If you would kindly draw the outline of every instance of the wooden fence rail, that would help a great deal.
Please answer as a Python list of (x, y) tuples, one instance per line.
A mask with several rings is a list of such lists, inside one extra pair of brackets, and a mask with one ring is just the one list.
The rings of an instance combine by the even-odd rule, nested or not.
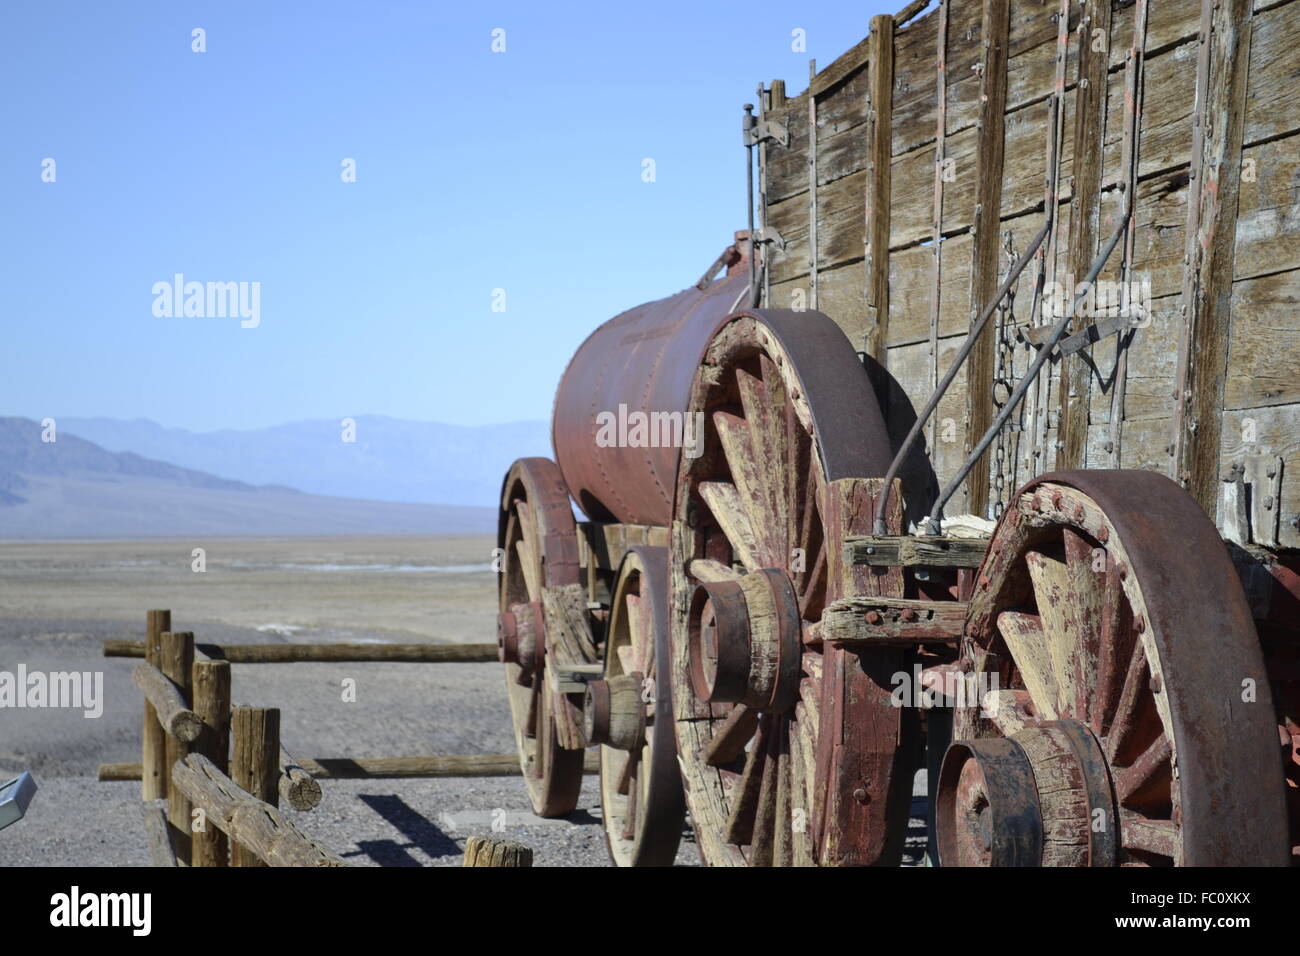
[[(204, 643), (195, 645), (196, 651), (210, 659), (227, 661), (231, 663), (294, 663), (317, 662), (333, 663), (396, 662), (421, 663), (466, 663), (495, 662), (499, 659), (497, 645), (488, 643), (462, 644), (351, 644), (346, 643), (221, 645)], [(103, 657), (146, 658), (146, 641), (104, 640)]]

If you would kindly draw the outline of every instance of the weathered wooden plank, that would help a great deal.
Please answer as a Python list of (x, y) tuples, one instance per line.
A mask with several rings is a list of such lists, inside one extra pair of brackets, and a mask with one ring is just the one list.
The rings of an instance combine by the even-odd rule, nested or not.
[[(1107, 72), (1110, 31), (1111, 0), (1085, 0), (1082, 8), (1090, 41), (1079, 44), (1078, 74), (1074, 107), (1074, 181), (1068, 266), (1070, 275), (1079, 281), (1087, 274), (1097, 251), (1102, 184), (1102, 168), (1107, 99)], [(1057, 467), (1063, 469), (1081, 468), (1085, 457), (1091, 377), (1091, 348), (1085, 348), (1078, 353), (1064, 357), (1060, 374), (1058, 401), (1059, 419)], [(1079, 315), (1072, 322), (1071, 331), (1077, 331), (1090, 321), (1091, 316)]]
[[(999, 218), (1002, 196), (1009, 0), (983, 0), (980, 121), (977, 129), (979, 141), (976, 163), (976, 204), (971, 283), (971, 318), (993, 298), (998, 286)], [(969, 359), (966, 450), (968, 454), (991, 423), (995, 409), (990, 400), (994, 366), (994, 329), (990, 323), (979, 337)], [(971, 512), (983, 516), (989, 504), (989, 476), (982, 459), (972, 470), (967, 480), (968, 501)]]
[(865, 203), (866, 259), (865, 263), (868, 333), (864, 350), (883, 364), (887, 361), (889, 302), (889, 263), (891, 200), (891, 138), (894, 43), (892, 17), (880, 15), (872, 18), (870, 39), (871, 45), (869, 70), (870, 106), (868, 125), (869, 156), (866, 174), (868, 178)]
[(823, 613), (821, 635), (823, 642), (847, 646), (905, 646), (928, 642), (949, 643), (959, 641), (965, 625), (967, 609), (966, 602), (939, 602), (863, 596), (841, 599), (828, 606)]
[(983, 538), (965, 539), (961, 538), (918, 536), (850, 536), (844, 542), (846, 560), (852, 563), (874, 566), (926, 567), (933, 568), (977, 568), (982, 561), (989, 542)]
[(1224, 398), (1225, 408), (1240, 409), (1300, 403), (1300, 269), (1286, 272), (1239, 281), (1233, 284), (1231, 305), (1232, 325)]
[(1221, 421), (1228, 350), (1231, 290), (1235, 255), (1236, 220), (1251, 37), (1252, 0), (1224, 0), (1214, 9), (1209, 54), (1209, 85), (1201, 116), (1200, 184), (1194, 183), (1196, 210), (1189, 206), (1189, 237), (1187, 242), (1189, 267), (1196, 274), (1184, 289), (1187, 329), (1180, 353), (1179, 392), (1188, 399), (1175, 418), (1175, 474), (1212, 518), (1216, 514), (1219, 491), (1219, 461)]

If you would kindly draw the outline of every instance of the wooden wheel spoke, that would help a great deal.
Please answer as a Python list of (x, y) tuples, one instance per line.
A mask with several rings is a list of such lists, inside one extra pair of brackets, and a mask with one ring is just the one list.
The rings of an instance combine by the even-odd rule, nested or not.
[(748, 512), (744, 509), (739, 492), (734, 485), (724, 482), (701, 482), (697, 489), (731, 546), (734, 555), (748, 570), (753, 571), (765, 566), (762, 562), (766, 559), (766, 552), (760, 546)]
[(1120, 804), (1127, 805), (1142, 795), (1145, 790), (1153, 784), (1165, 782), (1162, 778), (1167, 777), (1171, 769), (1170, 762), (1172, 754), (1172, 749), (1168, 740), (1162, 736), (1156, 740), (1128, 766), (1114, 769), (1113, 774), (1116, 795)]
[(653, 657), (653, 646), (652, 623), (648, 609), (644, 605), (640, 596), (629, 593), (625, 598), (628, 621), (628, 627), (631, 644), (631, 667), (624, 666), (624, 673), (638, 671), (644, 674), (651, 673), (650, 664)]
[(803, 574), (803, 589), (799, 596), (799, 600), (801, 616), (806, 620), (811, 619), (815, 616), (814, 612), (820, 609), (816, 599), (820, 597), (824, 603), (827, 572), (827, 560), (825, 543), (818, 549), (812, 565)]
[(515, 543), (516, 554), (522, 570), (528, 595), (529, 601), (536, 602), (541, 601), (542, 587), (540, 568), (536, 562), (532, 547), (527, 538), (522, 538)]
[(743, 772), (731, 796), (730, 810), (726, 826), (726, 842), (736, 845), (748, 845), (752, 841), (766, 761), (768, 727), (772, 718), (765, 714), (761, 720)]
[(1096, 686), (1097, 690), (1088, 714), (1093, 731), (1101, 737), (1112, 725), (1119, 702), (1128, 665), (1133, 655), (1136, 635), (1132, 628), (1132, 615), (1122, 587), (1118, 569), (1112, 561), (1105, 574), (1099, 629), (1100, 649)]
[(773, 819), (774, 831), (772, 865), (781, 867), (792, 866), (794, 857), (793, 820), (793, 780), (794, 764), (791, 751), (791, 728), (788, 720), (782, 720), (780, 730), (774, 743), (776, 791)]
[(737, 495), (738, 506), (746, 514), (755, 551), (754, 557), (764, 563), (758, 566), (774, 566), (774, 556), (780, 553), (773, 535), (775, 522), (762, 473), (765, 463), (757, 454), (750, 424), (744, 419), (726, 412), (714, 412), (713, 420), (721, 442)]
[[(1102, 608), (1105, 596), (1105, 568), (1106, 553), (1073, 528), (1063, 528), (1066, 572), (1065, 579), (1067, 603), (1072, 633), (1071, 681), (1074, 691), (1070, 704), (1072, 715), (1081, 720), (1088, 720), (1089, 705), (1097, 680), (1101, 643)], [(1098, 563), (1102, 563), (1102, 570), (1093, 570)]]
[(1059, 716), (1072, 716), (1077, 693), (1075, 684), (1074, 661), (1076, 654), (1076, 637), (1070, 601), (1070, 576), (1065, 562), (1036, 551), (1026, 553), (1026, 561), (1035, 598), (1052, 679), (1056, 689), (1054, 711)]
[(1040, 616), (1024, 612), (1006, 611), (998, 615), (997, 626), (1014, 660), (1023, 681), (1040, 715), (1047, 720), (1057, 720), (1056, 703), (1059, 693), (1050, 652)]
[(772, 715), (765, 741), (766, 749), (752, 835), (750, 866), (773, 866), (777, 832), (780, 822), (777, 817), (777, 811), (780, 771), (788, 768), (788, 761), (781, 760), (782, 742), (786, 721), (784, 717)]
[(1144, 852), (1177, 860), (1180, 844), (1179, 826), (1168, 820), (1150, 820), (1134, 816), (1121, 812), (1121, 844), (1125, 850)]
[(730, 765), (744, 753), (745, 746), (753, 736), (758, 726), (759, 713), (743, 704), (736, 704), (720, 727), (715, 730), (704, 755), (705, 763), (710, 766), (719, 767)]
[(714, 583), (737, 580), (740, 576), (733, 568), (717, 560), (706, 558), (696, 558), (690, 562), (689, 569), (690, 574), (698, 581), (708, 583)]
[(1136, 728), (1141, 695), (1147, 689), (1148, 667), (1144, 649), (1140, 643), (1135, 642), (1122, 685), (1113, 721), (1104, 740), (1106, 757), (1113, 762), (1118, 754), (1122, 751)]
[(769, 523), (769, 534), (774, 552), (782, 556), (789, 553), (788, 509), (790, 505), (786, 479), (787, 473), (786, 463), (784, 405), (784, 387), (778, 375), (758, 379), (739, 368), (735, 374), (748, 429), (752, 456), (755, 465), (756, 485), (765, 502), (764, 513)]
[(631, 754), (628, 759), (627, 798), (625, 808), (622, 835), (624, 839), (631, 840), (635, 838), (637, 826), (637, 818), (640, 803), (639, 768), (640, 762), (636, 754)]

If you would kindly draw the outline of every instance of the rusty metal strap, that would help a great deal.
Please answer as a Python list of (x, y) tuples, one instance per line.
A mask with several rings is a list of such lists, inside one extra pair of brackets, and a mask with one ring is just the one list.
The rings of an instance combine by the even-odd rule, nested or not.
[(922, 410), (895, 456), (884, 478), (881, 503), (878, 507), (874, 528), (875, 535), (886, 535), (884, 516), (893, 481), (939, 403), (969, 355), (992, 314), (1000, 302), (1008, 293), (1025, 267), (1051, 231), (1053, 216), (1049, 210), (1045, 223), (1036, 237), (1013, 266), (995, 295), (983, 309), (956, 358)]

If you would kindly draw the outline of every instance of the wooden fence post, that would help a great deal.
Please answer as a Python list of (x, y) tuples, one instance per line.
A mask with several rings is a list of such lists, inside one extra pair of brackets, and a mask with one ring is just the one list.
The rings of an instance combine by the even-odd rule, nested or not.
[[(193, 633), (165, 631), (160, 635), (159, 670), (177, 686), (188, 707), (192, 701), (192, 671), (194, 656)], [(184, 862), (190, 860), (191, 805), (189, 800), (167, 781), (168, 820), (177, 832), (173, 834), (178, 840), (177, 857)], [(165, 764), (168, 777), (173, 766), (189, 754), (190, 745), (169, 734), (165, 737)]]
[[(202, 731), (192, 750), (205, 756), (224, 774), (229, 770), (229, 735), (231, 696), (231, 676), (229, 663), (224, 661), (196, 661), (193, 666), (193, 709), (203, 721)], [(229, 844), (226, 835), (212, 822), (205, 819), (203, 830), (192, 834), (193, 842), (191, 860), (191, 866), (229, 866)]]
[(533, 851), (528, 847), (516, 842), (479, 837), (469, 837), (466, 843), (463, 866), (468, 867), (531, 867), (533, 862)]
[[(144, 802), (166, 798), (169, 769), (165, 759), (165, 734), (157, 719), (155, 707), (145, 698), (142, 734), (142, 756), (141, 797)], [(145, 660), (157, 667), (160, 650), (160, 637), (163, 632), (170, 630), (170, 610), (148, 610), (145, 645)]]
[[(278, 807), (278, 788), (280, 773), (279, 752), (280, 712), (278, 708), (261, 708), (238, 706), (231, 711), (231, 725), (234, 741), (232, 777), (237, 786), (258, 799), (274, 807)], [(231, 866), (254, 867), (267, 865), (253, 853), (233, 842), (231, 846)]]

